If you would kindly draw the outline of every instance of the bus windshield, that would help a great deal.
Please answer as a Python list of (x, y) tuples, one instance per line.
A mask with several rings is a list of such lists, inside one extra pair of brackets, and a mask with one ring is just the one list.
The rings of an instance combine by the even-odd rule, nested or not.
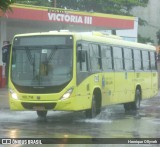
[(72, 36), (38, 36), (32, 37), (34, 36), (30, 37), (18, 37), (14, 39), (14, 41), (12, 49), (12, 59), (11, 74), (11, 78), (13, 82), (13, 84), (20, 86), (31, 86), (35, 87), (56, 86), (60, 86), (70, 81), (72, 77), (72, 73), (73, 45), (73, 41)]

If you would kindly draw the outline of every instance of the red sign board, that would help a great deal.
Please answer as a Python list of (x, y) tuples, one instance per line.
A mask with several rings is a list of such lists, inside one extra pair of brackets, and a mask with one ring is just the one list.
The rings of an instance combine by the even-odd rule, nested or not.
[(134, 17), (122, 16), (114, 15), (110, 15), (101, 13), (83, 12), (78, 11), (74, 11), (59, 9), (50, 9), (42, 7), (43, 8), (37, 7), (28, 7), (20, 5), (21, 6), (15, 5), (12, 6), (13, 11), (12, 12), (8, 12), (2, 17), (17, 19), (30, 20), (41, 21), (54, 22), (58, 22), (70, 24), (97, 26), (98, 27), (108, 28), (125, 29), (133, 29), (134, 27)]

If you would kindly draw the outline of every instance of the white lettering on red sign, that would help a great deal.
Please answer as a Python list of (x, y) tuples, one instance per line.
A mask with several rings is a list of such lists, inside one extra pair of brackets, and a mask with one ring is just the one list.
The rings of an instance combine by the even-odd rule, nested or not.
[(86, 16), (84, 18), (84, 24), (92, 24), (92, 17)]
[(88, 16), (84, 16), (72, 15), (60, 13), (48, 13), (48, 18), (50, 21), (63, 22), (71, 23), (86, 24), (91, 25), (92, 23), (92, 17)]

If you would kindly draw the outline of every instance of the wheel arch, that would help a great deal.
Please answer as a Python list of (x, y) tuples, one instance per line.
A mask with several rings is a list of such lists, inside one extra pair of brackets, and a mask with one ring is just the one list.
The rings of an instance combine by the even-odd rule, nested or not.
[(102, 104), (102, 95), (100, 87), (95, 87), (93, 91), (94, 96), (95, 94), (97, 105), (98, 103), (98, 107), (101, 108)]

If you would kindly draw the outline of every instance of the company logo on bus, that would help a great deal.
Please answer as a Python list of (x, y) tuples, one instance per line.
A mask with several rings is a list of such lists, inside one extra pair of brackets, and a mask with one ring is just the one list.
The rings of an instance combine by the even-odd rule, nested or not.
[(40, 100), (40, 96), (37, 96), (37, 100)]

